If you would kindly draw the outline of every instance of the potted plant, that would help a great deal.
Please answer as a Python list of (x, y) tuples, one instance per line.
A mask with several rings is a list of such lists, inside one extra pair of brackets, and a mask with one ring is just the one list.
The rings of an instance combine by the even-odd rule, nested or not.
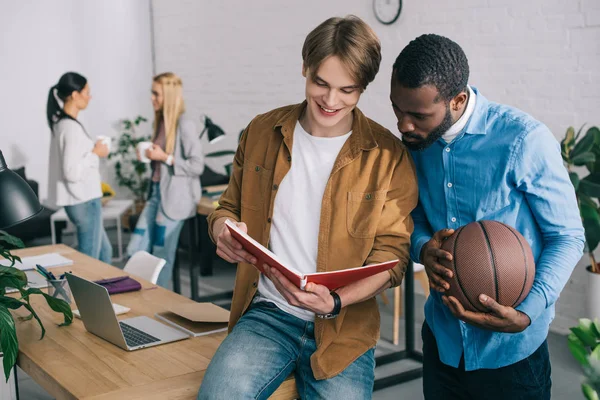
[(568, 337), (568, 347), (575, 358), (582, 366), (586, 379), (582, 384), (582, 390), (585, 397), (589, 400), (599, 400), (600, 382), (600, 345), (600, 323), (598, 319), (593, 320), (587, 319), (580, 319), (578, 326), (570, 328), (571, 332)]
[[(131, 191), (134, 197), (136, 214), (141, 213), (145, 204), (146, 196), (148, 192), (150, 181), (150, 173), (149, 164), (138, 161), (136, 151), (138, 143), (150, 140), (150, 136), (138, 135), (137, 129), (142, 122), (147, 122), (147, 119), (141, 116), (137, 116), (134, 120), (125, 119), (118, 122), (121, 132), (116, 149), (109, 154), (108, 159), (116, 159), (115, 166), (115, 170), (117, 178), (117, 182), (119, 186), (125, 187)], [(129, 216), (128, 214), (123, 217), (122, 223), (124, 227), (129, 228)]]
[[(567, 167), (571, 181), (575, 189), (579, 208), (585, 232), (586, 244), (586, 251), (590, 260), (590, 265), (586, 268), (590, 272), (587, 280), (588, 284), (587, 301), (588, 316), (592, 318), (600, 318), (600, 269), (595, 259), (594, 252), (600, 242), (600, 212), (598, 200), (600, 196), (600, 129), (591, 126), (583, 135), (583, 125), (576, 134), (573, 127), (569, 127), (561, 144), (562, 157)], [(578, 171), (584, 171), (583, 166), (588, 171), (587, 175), (581, 179)]]
[[(19, 257), (11, 254), (11, 250), (25, 247), (23, 241), (0, 230), (0, 256), (10, 261), (10, 266), (0, 265), (0, 349), (3, 354), (2, 360), (5, 377), (7, 381), (16, 362), (19, 347), (16, 332), (16, 327), (14, 318), (10, 311), (25, 307), (31, 314), (18, 319), (26, 321), (34, 319), (40, 324), (42, 340), (45, 334), (45, 329), (40, 319), (30, 303), (30, 295), (36, 294), (44, 297), (47, 303), (53, 311), (64, 314), (64, 321), (60, 326), (69, 325), (72, 321), (73, 315), (69, 304), (62, 300), (49, 295), (36, 288), (26, 288), (28, 278), (24, 272), (14, 267), (15, 261), (20, 261)], [(6, 288), (15, 288), (19, 291), (20, 297), (6, 296)]]
[(118, 140), (118, 144), (115, 150), (109, 154), (108, 159), (116, 159), (115, 168), (118, 185), (128, 188), (133, 194), (136, 201), (143, 203), (149, 187), (149, 165), (137, 160), (136, 147), (140, 142), (151, 140), (149, 136), (138, 135), (136, 131), (140, 124), (148, 121), (144, 117), (139, 116), (133, 120), (125, 119), (119, 122), (122, 131)]

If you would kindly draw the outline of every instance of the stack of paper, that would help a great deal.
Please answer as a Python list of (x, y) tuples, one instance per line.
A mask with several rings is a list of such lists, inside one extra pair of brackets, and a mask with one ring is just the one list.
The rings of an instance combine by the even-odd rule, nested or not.
[[(23, 270), (28, 270), (35, 269), (36, 264), (38, 264), (45, 268), (49, 268), (69, 265), (73, 265), (73, 260), (67, 258), (63, 256), (58, 253), (47, 253), (42, 255), (27, 257), (23, 257), (20, 262), (16, 261), (14, 267)], [(9, 260), (2, 259), (0, 261), (0, 265), (5, 266), (10, 266)]]

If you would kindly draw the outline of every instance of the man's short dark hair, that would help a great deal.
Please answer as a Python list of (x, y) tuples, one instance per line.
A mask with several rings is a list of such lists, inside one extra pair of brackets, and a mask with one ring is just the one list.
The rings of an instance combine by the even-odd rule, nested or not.
[(429, 84), (435, 86), (440, 94), (440, 98), (447, 102), (464, 90), (466, 90), (469, 76), (469, 67), (467, 58), (461, 47), (453, 41), (445, 37), (434, 34), (424, 34), (411, 41), (400, 53), (393, 66), (393, 80), (408, 88), (417, 88)]

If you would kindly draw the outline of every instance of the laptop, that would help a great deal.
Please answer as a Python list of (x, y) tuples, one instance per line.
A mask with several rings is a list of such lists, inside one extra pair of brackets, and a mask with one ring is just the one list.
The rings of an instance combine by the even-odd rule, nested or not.
[(140, 316), (119, 321), (116, 316), (108, 291), (105, 287), (67, 272), (66, 277), (86, 330), (95, 335), (125, 350), (131, 351), (189, 338), (188, 334), (145, 316)]

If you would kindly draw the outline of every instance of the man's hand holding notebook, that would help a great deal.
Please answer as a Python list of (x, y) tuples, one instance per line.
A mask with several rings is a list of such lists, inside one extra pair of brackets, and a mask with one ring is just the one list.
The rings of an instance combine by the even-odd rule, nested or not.
[(291, 266), (287, 265), (268, 249), (263, 246), (238, 227), (234, 222), (227, 220), (225, 224), (234, 239), (238, 241), (248, 253), (255, 257), (258, 261), (253, 265), (262, 273), (264, 273), (263, 265), (266, 264), (271, 268), (275, 268), (297, 287), (304, 290), (305, 286), (310, 282), (325, 286), (331, 290), (334, 290), (354, 282), (393, 268), (397, 264), (399, 260), (393, 260), (382, 263), (335, 271), (319, 272), (308, 274), (303, 274), (297, 271)]

